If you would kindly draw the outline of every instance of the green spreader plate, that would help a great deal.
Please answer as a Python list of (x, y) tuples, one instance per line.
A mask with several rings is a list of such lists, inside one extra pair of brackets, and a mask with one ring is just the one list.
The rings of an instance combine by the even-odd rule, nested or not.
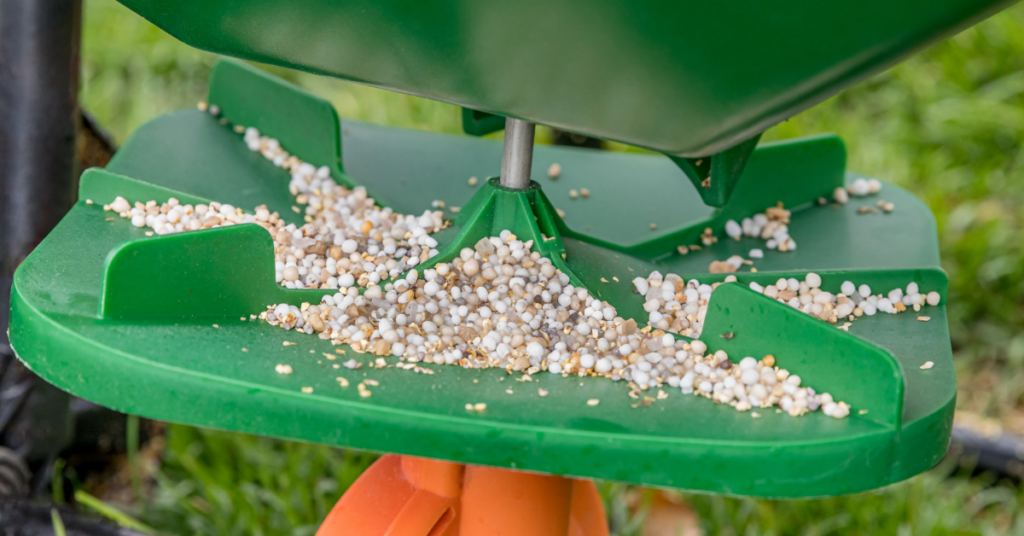
[[(314, 165), (327, 164), (338, 182), (363, 184), (384, 204), (406, 213), (422, 213), (435, 200), (462, 207), (451, 228), (437, 235), (443, 260), (462, 244), (506, 227), (529, 239), (580, 283), (644, 325), (647, 319), (629, 281), (657, 269), (714, 283), (724, 276), (707, 274), (708, 263), (758, 247), (766, 250), (754, 273), (738, 273), (741, 285), (724, 285), (715, 291), (705, 325), (705, 342), (734, 356), (771, 354), (808, 384), (852, 404), (852, 416), (838, 421), (818, 413), (799, 418), (760, 409), (760, 418), (664, 387), (670, 398), (635, 408), (624, 383), (541, 374), (524, 383), (502, 371), (433, 366), (433, 376), (392, 368), (333, 369), (334, 364), (351, 357), (367, 364), (373, 357), (351, 351), (333, 362), (329, 342), (240, 318), (278, 301), (318, 301), (321, 291), (287, 291), (274, 284), (270, 236), (253, 224), (152, 238), (101, 208), (118, 194), (139, 201), (176, 196), (184, 202), (218, 200), (251, 210), (262, 202), (293, 220), (287, 173), (246, 149), (240, 135), (199, 110), (175, 112), (141, 127), (105, 169), (83, 174), (80, 201), (15, 273), (10, 334), (13, 347), (30, 368), (62, 389), (118, 410), (163, 420), (319, 443), (576, 476), (741, 495), (803, 497), (852, 493), (898, 481), (930, 468), (943, 456), (949, 439), (955, 396), (955, 379), (944, 304), (947, 283), (939, 261), (934, 219), (926, 207), (905, 191), (886, 184), (880, 197), (897, 205), (894, 213), (857, 215), (857, 207), (876, 204), (878, 196), (820, 208), (811, 202), (846, 181), (844, 148), (832, 135), (761, 146), (755, 153), (731, 201), (719, 211), (702, 206), (693, 186), (667, 158), (542, 146), (535, 149), (534, 176), (541, 185), (521, 194), (483, 179), (499, 172), (500, 142), (339, 121), (327, 103), (247, 67), (226, 62), (214, 71), (210, 98), (231, 120), (279, 138), (286, 149)], [(802, 278), (809, 269), (821, 274), (827, 291), (849, 279), (885, 291), (914, 281), (943, 295), (943, 305), (922, 310), (932, 321), (918, 322), (914, 313), (860, 318), (845, 332), (750, 291), (748, 282), (767, 284), (784, 275)], [(751, 215), (779, 202), (795, 209), (790, 227), (799, 249), (786, 253), (767, 250), (759, 240), (722, 237), (723, 220)], [(721, 237), (718, 244), (682, 257), (675, 246), (694, 243), (707, 225)], [(354, 385), (365, 377), (379, 381), (370, 398), (361, 398)], [(563, 167), (562, 177), (552, 182), (544, 172), (555, 161)], [(569, 188), (589, 188), (591, 198), (570, 200)], [(484, 413), (468, 413), (465, 404), (486, 402)], [(278, 375), (273, 368), (280, 363), (292, 365), (294, 374)], [(353, 385), (341, 389), (337, 376), (347, 377)]]

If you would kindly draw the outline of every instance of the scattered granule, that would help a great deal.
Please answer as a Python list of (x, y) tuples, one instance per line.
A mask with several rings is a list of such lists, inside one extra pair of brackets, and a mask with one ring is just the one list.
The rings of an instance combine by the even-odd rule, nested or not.
[(709, 268), (709, 273), (715, 274), (724, 273), (734, 273), (738, 270), (735, 265), (729, 262), (725, 261), (711, 261)]

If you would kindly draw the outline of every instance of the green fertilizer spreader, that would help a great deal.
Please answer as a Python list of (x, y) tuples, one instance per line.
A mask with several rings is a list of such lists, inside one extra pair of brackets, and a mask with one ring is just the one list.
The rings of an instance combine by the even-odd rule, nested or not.
[[(763, 130), (1010, 4), (991, 0), (792, 2), (483, 2), (191, 0), (122, 0), (127, 6), (190, 45), (235, 57), (290, 67), (461, 105), (466, 136), (443, 135), (339, 119), (330, 104), (242, 62), (223, 61), (211, 73), (208, 101), (220, 115), (194, 110), (174, 111), (139, 128), (105, 169), (89, 169), (81, 177), (78, 203), (14, 274), (10, 343), (28, 367), (63, 390), (118, 410), (166, 421), (401, 455), (382, 458), (339, 503), (321, 534), (607, 534), (599, 504), (581, 479), (603, 479), (724, 494), (780, 498), (829, 496), (869, 490), (911, 477), (937, 464), (950, 440), (956, 390), (935, 221), (926, 205), (890, 183), (879, 194), (834, 204), (832, 192), (862, 176), (847, 170), (844, 144), (832, 134), (757, 145)], [(322, 355), (343, 348), (249, 318), (275, 303), (318, 303), (325, 290), (288, 290), (276, 284), (272, 236), (254, 224), (153, 236), (101, 207), (114, 199), (228, 203), (249, 210), (262, 204), (300, 226), (286, 172), (247, 147), (233, 125), (254, 126), (306, 162), (327, 166), (338, 184), (365, 187), (380, 205), (417, 215), (443, 201), (452, 225), (437, 234), (439, 261), (453, 259), (461, 248), (507, 229), (527, 240), (574, 281), (643, 326), (649, 319), (631, 281), (657, 270), (714, 284), (728, 274), (709, 274), (709, 264), (762, 247), (765, 254), (714, 291), (700, 340), (735, 357), (775, 355), (780, 365), (851, 404), (850, 417), (836, 420), (816, 412), (799, 417), (762, 409), (760, 417), (672, 389), (670, 398), (637, 407), (620, 382), (543, 373), (513, 397), (504, 392), (518, 374), (435, 365), (431, 376), (392, 367), (337, 371)], [(834, 294), (847, 279), (883, 292), (912, 283), (941, 294), (941, 303), (921, 311), (860, 317), (845, 331), (749, 289), (813, 271)], [(792, 212), (789, 233), (800, 247), (786, 252), (765, 249), (763, 239), (726, 237), (725, 226), (780, 204)], [(533, 145), (534, 123), (642, 147), (660, 155)], [(496, 514), (474, 525), (488, 503), (517, 504), (516, 516), (544, 521), (534, 528)], [(369, 399), (335, 381), (339, 373), (380, 382)], [(370, 504), (383, 508), (364, 526), (351, 510)], [(682, 254), (678, 246), (700, 244), (709, 227), (717, 242)], [(505, 128), (505, 143), (478, 137)], [(409, 485), (401, 492), (379, 483), (389, 478)], [(486, 403), (486, 412), (466, 412), (466, 403)], [(873, 209), (881, 198), (895, 206), (891, 212)], [(563, 172), (553, 181), (546, 171), (557, 162)], [(275, 373), (278, 363), (291, 363), (293, 374)], [(590, 197), (571, 198), (568, 191), (586, 188)], [(345, 359), (372, 360), (349, 349)]]

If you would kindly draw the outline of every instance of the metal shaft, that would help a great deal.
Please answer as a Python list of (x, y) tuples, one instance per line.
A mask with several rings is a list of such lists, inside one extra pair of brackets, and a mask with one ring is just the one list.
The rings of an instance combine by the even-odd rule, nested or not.
[(504, 147), (500, 180), (501, 185), (509, 188), (524, 189), (529, 188), (531, 171), (535, 129), (535, 124), (530, 122), (511, 118), (507, 118), (504, 136)]
[(12, 274), (16, 267), (49, 232), (72, 205), (76, 197), (75, 156), (80, 18), (81, 0), (0, 0), (0, 231), (0, 339), (1, 351), (6, 351), (8, 303)]
[[(0, 426), (0, 444), (15, 451), (27, 461), (35, 474), (33, 488), (40, 493), (49, 480), (46, 468), (71, 440), (73, 426), (69, 394), (45, 382), (10, 355), (7, 336), (10, 289), (14, 270), (59, 221), (77, 198), (75, 160), (77, 118), (78, 58), (82, 0), (0, 0), (0, 355), (7, 364), (3, 375), (5, 415)], [(16, 407), (7, 400), (11, 390), (8, 386), (24, 389)]]

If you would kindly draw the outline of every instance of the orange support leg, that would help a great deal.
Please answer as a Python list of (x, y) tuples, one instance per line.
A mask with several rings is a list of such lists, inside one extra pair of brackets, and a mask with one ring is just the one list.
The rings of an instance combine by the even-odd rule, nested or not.
[(392, 455), (381, 458), (363, 474), (334, 507), (318, 531), (318, 536), (607, 536), (608, 532), (602, 503), (593, 482), (486, 467), (466, 466), (455, 463)]

